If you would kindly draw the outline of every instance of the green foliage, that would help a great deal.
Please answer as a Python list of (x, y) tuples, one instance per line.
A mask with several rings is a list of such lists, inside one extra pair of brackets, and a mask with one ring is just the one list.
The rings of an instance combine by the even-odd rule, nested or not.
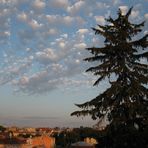
[[(107, 78), (110, 85), (104, 92), (93, 99), (89, 101), (82, 104), (75, 104), (83, 110), (73, 112), (71, 115), (81, 116), (90, 115), (94, 119), (103, 118), (107, 116), (110, 123), (108, 133), (118, 132), (120, 128), (125, 132), (129, 127), (130, 130), (134, 129), (136, 131), (141, 132), (145, 130), (148, 126), (148, 90), (147, 86), (148, 82), (148, 63), (147, 65), (148, 57), (148, 50), (147, 52), (148, 41), (147, 40), (148, 34), (146, 34), (141, 38), (137, 40), (132, 39), (141, 32), (145, 22), (142, 22), (138, 24), (134, 24), (129, 21), (129, 17), (131, 13), (132, 9), (131, 7), (127, 13), (124, 16), (119, 8), (118, 14), (118, 18), (114, 19), (111, 17), (108, 19), (106, 19), (107, 23), (105, 26), (98, 25), (98, 28), (92, 28), (96, 35), (100, 35), (105, 38), (104, 47), (92, 47), (86, 49), (94, 56), (83, 59), (86, 61), (91, 62), (98, 62), (98, 65), (89, 68), (85, 72), (92, 72), (96, 76), (98, 76), (98, 78), (94, 84), (96, 87), (103, 80)], [(113, 75), (115, 75), (114, 78), (116, 80), (112, 80)], [(141, 61), (145, 61), (142, 63)], [(146, 134), (148, 135), (148, 131)]]

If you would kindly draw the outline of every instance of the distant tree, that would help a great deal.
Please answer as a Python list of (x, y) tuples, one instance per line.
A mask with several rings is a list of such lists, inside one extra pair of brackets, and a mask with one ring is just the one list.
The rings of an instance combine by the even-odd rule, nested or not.
[(110, 145), (109, 147), (125, 147), (130, 143), (132, 147), (137, 147), (133, 145), (138, 142), (146, 146), (146, 142), (148, 139), (148, 89), (147, 85), (148, 83), (148, 49), (147, 51), (148, 42), (147, 40), (148, 34), (146, 34), (142, 37), (136, 41), (135, 36), (140, 32), (142, 32), (142, 27), (144, 26), (145, 22), (134, 24), (129, 21), (129, 17), (131, 13), (132, 9), (131, 7), (126, 14), (122, 14), (120, 8), (118, 12), (118, 16), (115, 20), (111, 17), (105, 20), (109, 23), (103, 26), (99, 24), (97, 28), (92, 28), (96, 35), (100, 35), (105, 38), (104, 47), (95, 47), (87, 48), (88, 52), (89, 51), (94, 55), (83, 60), (90, 62), (98, 62), (98, 65), (90, 68), (85, 71), (88, 72), (92, 72), (96, 76), (98, 76), (98, 78), (94, 84), (96, 86), (103, 80), (107, 78), (110, 85), (110, 87), (93, 99), (89, 101), (82, 104), (75, 104), (83, 110), (73, 112), (71, 115), (81, 116), (90, 115), (94, 120), (98, 118), (102, 119), (106, 117), (109, 121), (109, 125), (107, 128), (107, 137), (111, 140), (112, 146)]
[(75, 128), (71, 131), (64, 131), (59, 134), (57, 133), (52, 136), (55, 137), (56, 145), (59, 146), (61, 145), (62, 146), (65, 148), (65, 145), (69, 146), (67, 147), (69, 148), (71, 144), (79, 141), (84, 141), (84, 139), (88, 137), (97, 139), (99, 137), (100, 133), (98, 133), (98, 131), (92, 128), (85, 127), (81, 128)]
[(4, 132), (6, 129), (4, 126), (0, 125), (0, 132)]

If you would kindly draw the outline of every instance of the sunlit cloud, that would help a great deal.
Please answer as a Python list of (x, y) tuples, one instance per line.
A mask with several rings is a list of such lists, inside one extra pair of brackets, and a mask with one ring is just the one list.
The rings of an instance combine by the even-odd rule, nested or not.
[(126, 14), (128, 10), (128, 6), (119, 6), (120, 9), (123, 15), (125, 15)]
[(104, 16), (96, 16), (94, 17), (97, 23), (101, 25), (104, 25), (105, 24), (105, 20)]
[(41, 0), (34, 0), (32, 4), (32, 6), (36, 9), (41, 9), (45, 8), (46, 4), (45, 1)]

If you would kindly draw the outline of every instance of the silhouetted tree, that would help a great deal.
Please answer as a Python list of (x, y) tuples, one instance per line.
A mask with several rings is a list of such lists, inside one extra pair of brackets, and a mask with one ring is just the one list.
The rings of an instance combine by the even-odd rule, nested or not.
[(97, 62), (99, 64), (86, 70), (88, 72), (92, 72), (95, 76), (99, 76), (94, 85), (98, 85), (101, 81), (107, 78), (110, 85), (104, 92), (100, 94), (95, 98), (89, 101), (82, 104), (75, 104), (83, 110), (73, 112), (71, 115), (83, 116), (87, 115), (91, 115), (92, 119), (102, 118), (107, 117), (110, 123), (107, 129), (107, 138), (113, 144), (108, 147), (127, 147), (127, 144), (131, 144), (130, 147), (138, 147), (135, 143), (139, 141), (142, 146), (146, 146), (146, 142), (148, 139), (148, 91), (147, 87), (148, 79), (148, 50), (147, 52), (148, 40), (147, 42), (148, 33), (139, 39), (132, 39), (140, 32), (142, 32), (142, 28), (145, 22), (138, 24), (134, 24), (129, 21), (129, 17), (131, 13), (132, 9), (131, 7), (126, 14), (122, 14), (120, 8), (118, 12), (118, 16), (115, 20), (111, 17), (105, 20), (109, 23), (103, 26), (99, 24), (97, 28), (92, 28), (96, 35), (100, 35), (105, 38), (104, 47), (95, 47), (87, 48), (88, 52), (89, 51), (94, 55), (83, 60), (90, 62)]

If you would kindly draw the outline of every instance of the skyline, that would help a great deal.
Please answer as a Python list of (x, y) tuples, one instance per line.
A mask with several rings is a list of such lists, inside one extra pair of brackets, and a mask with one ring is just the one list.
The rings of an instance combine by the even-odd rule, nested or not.
[[(104, 19), (110, 16), (117, 17), (118, 8), (120, 8), (124, 14), (132, 5), (134, 7), (130, 18), (132, 22), (137, 23), (148, 19), (148, 15), (146, 5), (147, 0), (137, 0), (130, 2), (127, 0), (109, 0), (103, 1), (91, 0), (93, 1), (85, 0), (31, 0), (0, 0), (0, 46), (0, 85), (0, 124), (15, 124), (21, 126), (57, 126), (93, 126), (98, 121), (92, 121), (92, 119), (83, 117), (83, 119), (75, 117), (70, 117), (70, 113), (77, 109), (74, 104), (84, 102), (91, 99), (96, 96), (96, 94), (101, 93), (105, 88), (110, 87), (106, 80), (97, 87), (93, 87), (93, 83), (96, 78), (89, 73), (85, 73), (85, 70), (91, 65), (88, 63), (82, 60), (89, 55), (88, 51), (84, 51), (86, 47), (99, 46), (99, 47), (103, 46), (103, 38), (94, 35), (94, 32), (90, 29), (98, 24), (104, 25), (106, 23)], [(144, 29), (141, 35), (147, 32), (148, 23), (146, 21)]]

